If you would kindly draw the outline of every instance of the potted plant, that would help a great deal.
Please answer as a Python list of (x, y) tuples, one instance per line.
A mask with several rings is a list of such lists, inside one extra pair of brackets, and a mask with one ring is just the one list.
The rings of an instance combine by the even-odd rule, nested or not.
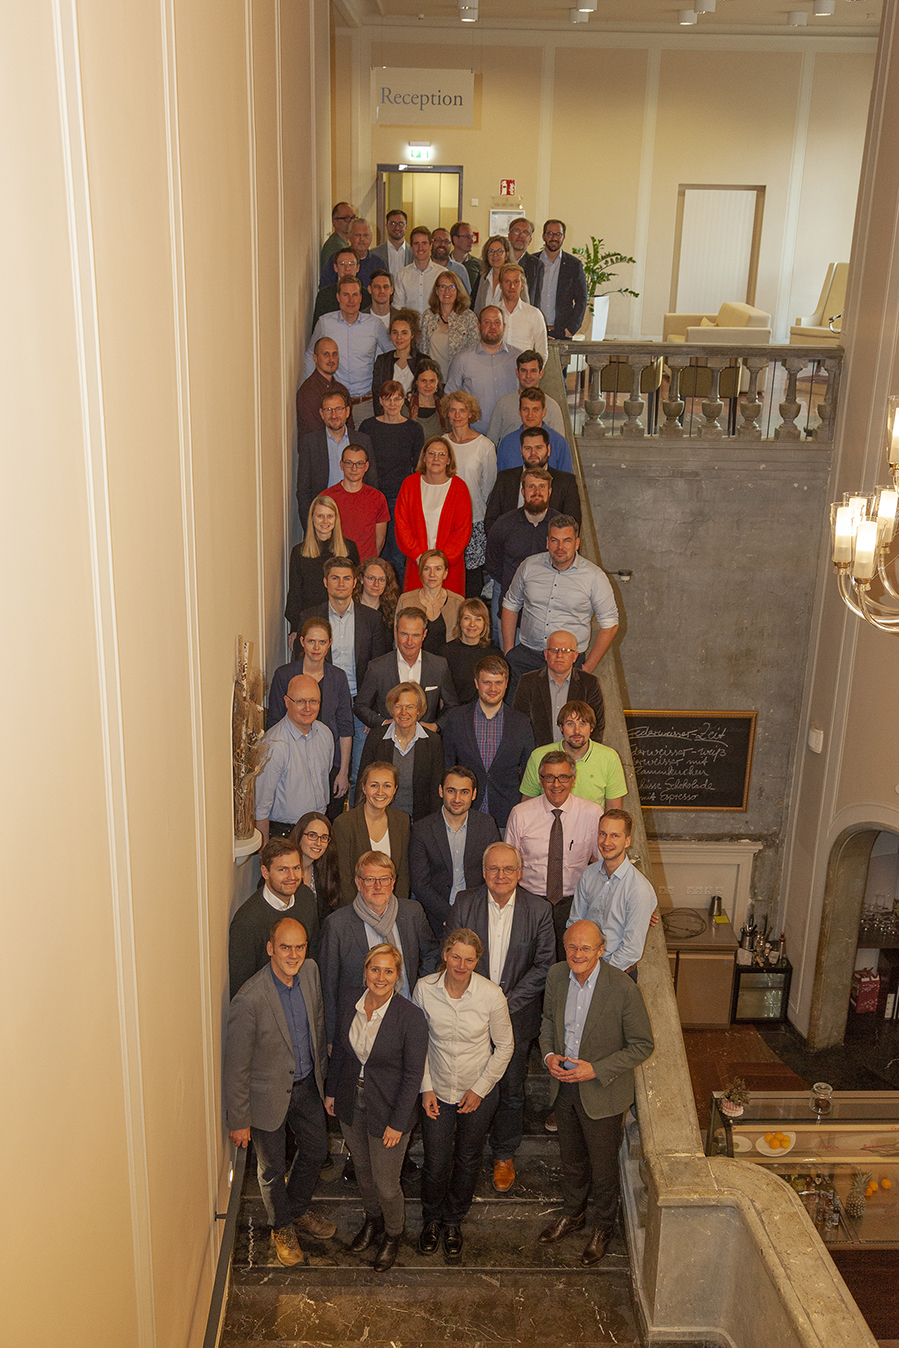
[(749, 1098), (749, 1092), (743, 1079), (737, 1075), (725, 1089), (719, 1104), (720, 1111), (729, 1118), (739, 1118), (743, 1113), (745, 1104)]
[(572, 251), (583, 263), (589, 297), (589, 307), (593, 317), (591, 340), (600, 341), (604, 339), (608, 320), (609, 298), (612, 293), (621, 293), (636, 298), (640, 294), (626, 287), (598, 293), (615, 278), (615, 273), (608, 268), (636, 262), (635, 258), (613, 251), (604, 251), (604, 240), (590, 236), (590, 247), (574, 247)]

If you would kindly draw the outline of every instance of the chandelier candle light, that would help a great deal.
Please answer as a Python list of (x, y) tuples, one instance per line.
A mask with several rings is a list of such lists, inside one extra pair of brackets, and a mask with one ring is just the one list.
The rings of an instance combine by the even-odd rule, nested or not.
[(841, 597), (852, 611), (880, 630), (899, 633), (899, 606), (872, 599), (869, 593), (871, 582), (875, 577), (890, 598), (899, 602), (899, 593), (889, 573), (897, 559), (889, 555), (896, 527), (899, 502), (899, 396), (890, 398), (887, 422), (887, 453), (892, 482), (890, 487), (878, 487), (870, 495), (847, 493), (831, 506), (832, 551)]

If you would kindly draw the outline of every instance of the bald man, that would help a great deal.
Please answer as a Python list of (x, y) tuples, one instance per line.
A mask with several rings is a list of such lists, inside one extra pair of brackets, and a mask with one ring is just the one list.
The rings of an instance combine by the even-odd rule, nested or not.
[(284, 698), (285, 716), (264, 736), (263, 747), (269, 750), (268, 759), (256, 782), (256, 827), (262, 834), (264, 843), (272, 836), (287, 837), (300, 817), (309, 811), (324, 812), (330, 800), (329, 773), (334, 754), (333, 733), (317, 719), (321, 706), (321, 694), (317, 681), (305, 675), (297, 675), (290, 681)]

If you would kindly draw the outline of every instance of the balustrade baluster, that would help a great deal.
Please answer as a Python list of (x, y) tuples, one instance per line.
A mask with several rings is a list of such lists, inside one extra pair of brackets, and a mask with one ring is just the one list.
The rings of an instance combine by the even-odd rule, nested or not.
[(728, 364), (730, 357), (708, 356), (707, 363), (711, 376), (711, 386), (708, 400), (702, 403), (703, 413), (706, 419), (700, 430), (700, 438), (717, 439), (724, 437), (724, 432), (718, 420), (723, 410), (723, 403), (719, 400), (718, 391), (721, 370)]
[(685, 409), (685, 403), (680, 397), (679, 388), (681, 371), (689, 366), (689, 359), (670, 357), (667, 362), (670, 373), (668, 396), (661, 404), (667, 419), (659, 431), (662, 438), (682, 438), (685, 434), (680, 420)]
[(738, 427), (736, 433), (738, 438), (759, 440), (763, 437), (757, 421), (762, 405), (758, 395), (758, 383), (760, 375), (768, 363), (765, 359), (758, 357), (743, 357), (742, 364), (749, 372), (749, 384), (746, 396), (740, 406), (743, 424)]
[(799, 373), (808, 365), (808, 357), (785, 357), (784, 364), (788, 376), (784, 402), (778, 404), (783, 423), (775, 429), (774, 436), (775, 440), (799, 440), (803, 437), (801, 430), (795, 423), (801, 409), (801, 404), (796, 397), (796, 386)]
[(821, 362), (827, 375), (827, 388), (825, 398), (819, 402), (817, 410), (820, 423), (814, 430), (812, 438), (817, 441), (832, 441), (834, 432), (835, 411), (837, 407), (841, 365), (840, 361), (826, 359)]
[(583, 431), (584, 438), (601, 438), (606, 436), (607, 428), (601, 419), (606, 408), (606, 401), (601, 392), (601, 372), (607, 361), (607, 357), (587, 357), (589, 376), (588, 394), (585, 400), (586, 421)]
[(637, 438), (644, 437), (645, 429), (640, 419), (644, 406), (641, 393), (642, 372), (648, 361), (645, 356), (637, 357), (632, 356), (627, 360), (633, 375), (632, 388), (628, 397), (624, 402), (623, 406), (628, 418), (621, 429), (621, 435)]

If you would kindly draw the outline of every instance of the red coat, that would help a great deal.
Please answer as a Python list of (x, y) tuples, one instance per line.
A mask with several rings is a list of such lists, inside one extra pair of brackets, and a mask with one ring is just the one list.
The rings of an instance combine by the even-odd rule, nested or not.
[[(446, 554), (450, 569), (444, 587), (461, 595), (465, 595), (465, 577), (464, 554), (472, 531), (472, 510), (470, 494), (464, 481), (459, 476), (452, 476), (439, 520), (435, 546)], [(407, 558), (403, 591), (420, 588), (422, 583), (416, 560), (428, 547), (421, 493), (422, 474), (415, 473), (403, 480), (394, 511), (394, 521), (397, 544)]]

